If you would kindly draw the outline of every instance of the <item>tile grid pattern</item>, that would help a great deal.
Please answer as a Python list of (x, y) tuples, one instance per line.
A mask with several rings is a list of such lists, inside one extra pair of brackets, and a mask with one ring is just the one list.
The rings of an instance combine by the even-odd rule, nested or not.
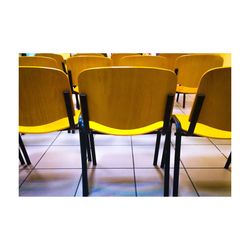
[[(148, 135), (128, 137), (119, 137), (103, 135), (95, 135), (97, 162), (96, 168), (90, 163), (88, 167), (89, 171), (90, 187), (90, 196), (162, 196), (163, 192), (163, 171), (158, 167), (152, 165), (156, 135)], [(81, 196), (81, 163), (80, 156), (79, 135), (77, 130), (75, 134), (68, 134), (67, 131), (63, 131), (44, 135), (24, 135), (23, 139), (33, 164), (30, 168), (19, 166), (19, 196)], [(223, 169), (226, 160), (231, 150), (231, 141), (221, 141), (205, 138), (187, 137), (183, 137), (182, 143), (180, 181), (180, 196), (231, 196), (231, 171)], [(180, 102), (175, 104), (174, 113), (189, 113), (193, 100), (193, 96), (187, 96), (187, 105), (185, 109), (182, 109), (182, 100), (180, 97)], [(171, 176), (170, 180), (172, 183), (173, 169), (174, 147), (174, 136), (171, 141)], [(161, 155), (164, 141), (164, 136), (162, 136), (158, 165), (161, 159)]]

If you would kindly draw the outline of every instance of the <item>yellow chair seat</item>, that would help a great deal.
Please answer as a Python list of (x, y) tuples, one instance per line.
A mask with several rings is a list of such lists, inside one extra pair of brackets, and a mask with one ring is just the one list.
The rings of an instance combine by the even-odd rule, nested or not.
[[(223, 139), (230, 139), (231, 137), (231, 131), (228, 131), (216, 129), (212, 127), (204, 125), (200, 123), (197, 123), (195, 129), (194, 134), (200, 136), (212, 138)], [(174, 115), (177, 117), (181, 124), (182, 128), (182, 130), (187, 131), (188, 131), (190, 123), (188, 119), (189, 119), (189, 115), (179, 114)]]
[[(68, 117), (66, 117), (51, 123), (39, 126), (19, 126), (19, 132), (22, 133), (33, 134), (48, 133), (65, 129), (69, 128), (69, 126)], [(78, 123), (78, 119), (80, 114), (80, 110), (75, 110), (75, 114), (74, 119), (75, 124), (77, 124)]]
[(75, 88), (74, 86), (74, 91), (78, 93), (79, 93), (79, 89), (77, 85)]
[(100, 132), (105, 134), (121, 136), (130, 136), (135, 135), (146, 134), (157, 130), (162, 128), (163, 126), (163, 122), (157, 122), (148, 126), (140, 128), (134, 129), (124, 130), (120, 129), (116, 129), (108, 127), (92, 121), (91, 122), (90, 120), (89, 125), (92, 130)]
[(186, 86), (177, 85), (177, 87), (176, 92), (190, 94), (196, 94), (197, 92), (197, 88), (185, 87)]

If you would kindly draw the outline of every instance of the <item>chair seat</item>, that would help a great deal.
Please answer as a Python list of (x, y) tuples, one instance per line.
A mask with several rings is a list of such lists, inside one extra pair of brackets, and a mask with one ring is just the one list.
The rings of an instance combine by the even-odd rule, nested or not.
[(148, 126), (140, 128), (127, 130), (123, 129), (116, 129), (108, 127), (92, 121), (89, 122), (90, 129), (92, 129), (92, 130), (106, 134), (112, 135), (123, 136), (128, 136), (145, 134), (161, 129), (163, 126), (163, 122), (157, 122)]
[(74, 86), (74, 91), (78, 93), (79, 93), (79, 89), (77, 85), (75, 88)]
[(185, 87), (186, 86), (177, 85), (177, 87), (176, 92), (179, 93), (194, 94), (198, 93), (197, 92), (197, 88)]
[[(19, 126), (19, 132), (21, 133), (34, 134), (47, 133), (61, 130), (69, 128), (69, 126), (68, 117), (66, 117), (51, 123), (40, 126)], [(74, 119), (75, 124), (78, 124), (78, 119), (80, 114), (80, 110), (75, 110), (75, 114)]]
[[(204, 125), (200, 123), (197, 123), (195, 129), (194, 134), (200, 136), (212, 138), (223, 139), (230, 139), (231, 137), (231, 131), (228, 131), (216, 129), (212, 127)], [(189, 120), (189, 115), (179, 114), (174, 115), (177, 117), (181, 124), (182, 128), (183, 129), (181, 130), (188, 131), (190, 123)]]

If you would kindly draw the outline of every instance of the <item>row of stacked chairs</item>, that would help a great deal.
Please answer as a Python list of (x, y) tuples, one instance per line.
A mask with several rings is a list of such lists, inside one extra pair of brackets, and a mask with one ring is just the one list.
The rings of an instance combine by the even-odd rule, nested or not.
[[(176, 115), (172, 114), (175, 94), (178, 93), (178, 87), (184, 87), (177, 82), (181, 71), (178, 67), (176, 72), (153, 65), (131, 65), (132, 56), (127, 56), (120, 59), (121, 66), (112, 67), (112, 59), (103, 56), (81, 55), (66, 59), (67, 74), (57, 67), (42, 65), (20, 65), (19, 70), (19, 133), (46, 133), (66, 129), (79, 129), (81, 150), (82, 170), (82, 184), (83, 196), (87, 196), (89, 192), (87, 169), (87, 160), (93, 160), (93, 164), (96, 165), (95, 148), (94, 144), (93, 133), (98, 133), (127, 136), (151, 133), (157, 133), (153, 164), (157, 165), (161, 135), (166, 134), (161, 164), (164, 169), (164, 195), (169, 196), (170, 141), (173, 123), (176, 127), (176, 134), (173, 192), (174, 197), (178, 195), (181, 142), (182, 136), (202, 136), (216, 138), (231, 138), (231, 67), (222, 67), (223, 58), (213, 55), (197, 55), (201, 65), (210, 65), (201, 67), (204, 72), (199, 78), (196, 97), (190, 115)], [(71, 94), (76, 94), (80, 101), (75, 110)], [(190, 66), (189, 71), (191, 80), (196, 77), (199, 73)], [(145, 58), (162, 58), (148, 56), (134, 55), (141, 62)], [(25, 156), (25, 149), (20, 135), (20, 147)], [(187, 58), (194, 57), (189, 55), (180, 57), (184, 64)], [(93, 65), (89, 62), (93, 59), (97, 61), (102, 65)], [(226, 163), (225, 168), (228, 168), (231, 158), (231, 154)], [(208, 64), (209, 59), (214, 59), (215, 65)], [(83, 59), (88, 66), (83, 69)]]

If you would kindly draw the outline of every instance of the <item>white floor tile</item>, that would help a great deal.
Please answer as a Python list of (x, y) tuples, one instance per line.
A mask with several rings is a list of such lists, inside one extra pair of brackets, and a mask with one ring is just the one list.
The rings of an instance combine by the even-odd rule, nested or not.
[[(134, 161), (135, 167), (136, 168), (155, 168), (155, 166), (153, 166), (154, 153), (155, 147), (153, 146), (133, 146)], [(170, 166), (171, 167), (175, 166), (174, 165), (174, 150), (172, 146), (171, 147)], [(161, 163), (162, 156), (163, 146), (161, 146), (159, 152), (158, 158), (158, 162), (157, 166), (159, 167)]]
[(27, 152), (31, 162), (31, 166), (29, 167), (34, 167), (41, 158), (46, 151), (49, 147), (50, 146), (25, 146)]
[[(164, 189), (163, 179), (164, 177), (163, 170), (159, 169), (135, 169), (136, 179), (137, 191), (137, 195), (140, 196), (158, 196), (163, 197), (163, 187)], [(185, 171), (186, 170), (181, 169), (180, 172), (179, 196), (182, 196), (197, 197), (197, 193), (193, 187), (191, 182), (188, 177)], [(171, 169), (170, 172), (170, 196), (172, 196), (173, 174), (173, 169)]]
[[(156, 141), (156, 134), (150, 134), (148, 135), (144, 135), (132, 136), (132, 140), (133, 146), (146, 145), (155, 145)], [(163, 138), (161, 138), (161, 143), (163, 143)]]
[(191, 178), (200, 196), (231, 196), (231, 171), (223, 169), (187, 169), (187, 171)]
[(37, 168), (81, 168), (81, 161), (80, 146), (51, 146), (47, 152), (43, 157), (36, 167)]
[(231, 145), (231, 139), (214, 139), (210, 138), (210, 139), (214, 144), (219, 145)]
[(62, 131), (55, 141), (53, 142), (53, 146), (55, 145), (72, 146), (70, 145), (77, 146), (77, 145), (79, 146), (80, 144), (79, 131), (77, 130), (76, 129), (74, 134), (70, 133), (69, 133), (66, 131)]
[(26, 167), (20, 167), (19, 170), (19, 185), (22, 183), (31, 171), (32, 169), (32, 167), (28, 166)]
[(192, 167), (199, 168), (203, 168), (201, 167), (210, 168), (223, 168), (225, 164), (226, 160), (224, 156), (221, 153), (215, 146), (205, 145), (182, 145), (181, 148), (181, 159), (183, 163), (186, 168), (194, 168)]
[[(194, 137), (182, 136), (181, 141), (182, 145), (188, 144), (189, 145), (195, 145), (200, 144), (213, 145), (209, 139), (205, 137)], [(175, 141), (176, 139), (174, 133), (174, 131), (172, 134), (171, 141), (173, 144), (174, 145), (175, 145)]]
[(102, 135), (96, 134), (95, 136), (94, 134), (95, 145), (98, 146), (130, 146), (131, 144), (131, 137), (129, 136), (118, 136), (106, 135)]
[(231, 145), (217, 145), (217, 146), (219, 149), (225, 156), (226, 157), (228, 158), (230, 154), (231, 150)]
[(97, 164), (96, 168), (133, 168), (132, 153), (131, 146), (97, 146), (95, 147), (96, 151), (96, 156)]
[[(135, 191), (134, 176), (133, 169), (88, 169), (89, 187), (89, 196), (113, 196), (111, 197), (118, 196), (135, 196)], [(77, 196), (82, 196), (82, 183), (81, 181), (77, 192)]]
[(53, 142), (60, 132), (52, 132), (54, 133), (38, 134), (28, 134), (22, 135), (22, 139), (25, 145), (37, 145), (41, 146), (45, 145), (49, 145)]
[(19, 196), (74, 196), (78, 184), (80, 179), (81, 174), (81, 170), (71, 169), (56, 169), (58, 170), (52, 169), (38, 169), (40, 170), (34, 169), (21, 187), (19, 191)]

